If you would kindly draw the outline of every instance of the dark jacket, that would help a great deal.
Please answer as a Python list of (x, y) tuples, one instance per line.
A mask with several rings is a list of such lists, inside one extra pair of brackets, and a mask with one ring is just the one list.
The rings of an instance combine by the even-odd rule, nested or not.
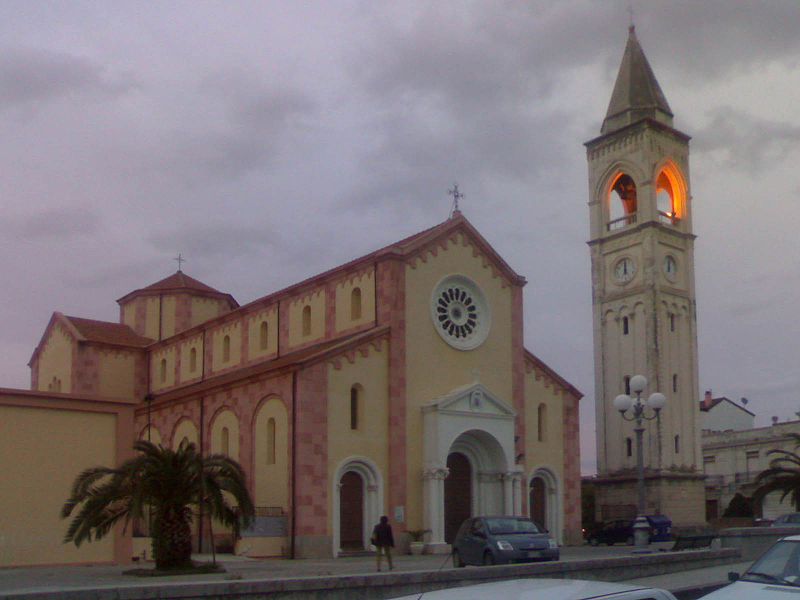
[(374, 546), (387, 546), (394, 547), (394, 540), (391, 526), (387, 523), (379, 523), (373, 528), (372, 539)]

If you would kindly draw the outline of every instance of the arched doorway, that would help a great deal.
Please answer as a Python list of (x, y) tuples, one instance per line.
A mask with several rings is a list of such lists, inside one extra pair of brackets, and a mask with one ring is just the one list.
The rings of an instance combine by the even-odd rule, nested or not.
[(472, 496), (472, 469), (469, 461), (465, 455), (458, 452), (450, 453), (447, 459), (447, 467), (450, 473), (444, 481), (445, 531), (445, 543), (452, 543), (462, 522), (471, 516)]
[(364, 516), (363, 512), (364, 490), (364, 483), (360, 475), (353, 471), (348, 471), (342, 476), (340, 484), (340, 540), (341, 548), (350, 550), (357, 549), (363, 549), (363, 530)]
[(546, 521), (546, 495), (545, 493), (546, 487), (545, 483), (541, 477), (536, 477), (531, 480), (529, 488), (529, 510), (530, 518), (538, 525), (543, 528), (547, 528)]

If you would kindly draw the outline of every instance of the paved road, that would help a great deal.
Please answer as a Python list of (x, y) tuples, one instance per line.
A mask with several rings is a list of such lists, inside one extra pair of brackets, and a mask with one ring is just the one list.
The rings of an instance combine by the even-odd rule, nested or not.
[[(5, 568), (0, 569), (0, 595), (24, 592), (106, 587), (117, 587), (129, 585), (144, 586), (155, 586), (186, 581), (195, 582), (233, 580), (256, 580), (375, 573), (375, 560), (372, 556), (334, 559), (306, 559), (292, 560), (272, 559), (260, 560), (221, 554), (217, 561), (227, 569), (225, 573), (203, 575), (158, 577), (149, 580), (122, 574), (132, 566), (84, 566)], [(698, 583), (724, 581), (728, 570), (743, 570), (749, 563), (689, 571), (676, 578), (675, 574), (641, 580), (649, 586), (675, 589)], [(562, 547), (562, 562), (632, 555), (637, 551), (631, 546), (616, 545), (611, 547)], [(453, 568), (449, 555), (429, 555), (417, 556), (403, 555), (395, 557), (395, 572), (436, 570)], [(654, 552), (671, 547), (672, 543), (652, 544), (650, 550)], [(195, 556), (199, 561), (210, 561), (210, 555)]]

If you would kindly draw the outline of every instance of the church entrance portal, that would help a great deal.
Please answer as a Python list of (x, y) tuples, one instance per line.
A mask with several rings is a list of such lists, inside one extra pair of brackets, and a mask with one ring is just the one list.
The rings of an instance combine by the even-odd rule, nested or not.
[(460, 453), (451, 453), (447, 459), (447, 466), (449, 474), (444, 483), (445, 523), (445, 543), (452, 543), (462, 522), (471, 516), (472, 492), (472, 471), (469, 461), (466, 456)]
[(352, 471), (348, 471), (342, 477), (340, 491), (340, 537), (342, 549), (363, 549), (363, 516), (364, 483), (360, 475)]
[(545, 483), (539, 476), (530, 481), (529, 496), (529, 501), (530, 517), (539, 527), (547, 528), (546, 521), (546, 506)]

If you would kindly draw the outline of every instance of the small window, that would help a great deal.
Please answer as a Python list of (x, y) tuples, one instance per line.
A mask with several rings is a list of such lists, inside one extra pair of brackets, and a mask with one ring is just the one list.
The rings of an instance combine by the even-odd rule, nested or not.
[(627, 395), (630, 395), (631, 391), (630, 387), (630, 383), (631, 377), (629, 376), (625, 376), (624, 379), (624, 388), (625, 392), (623, 392)]
[(626, 445), (626, 456), (631, 458), (632, 454), (632, 440), (629, 436), (625, 441)]
[(352, 290), (351, 295), (351, 320), (355, 321), (360, 319), (362, 315), (362, 296), (360, 288), (357, 287)]
[(227, 427), (223, 427), (221, 431), (221, 453), (227, 456), (229, 455), (229, 430)]
[(351, 387), (350, 394), (350, 430), (357, 430), (359, 425), (359, 387), (355, 385)]
[(267, 422), (266, 448), (267, 452), (266, 461), (268, 465), (272, 465), (276, 463), (275, 456), (276, 443), (275, 438), (275, 430), (276, 424), (274, 418), (269, 418)]
[(223, 343), (223, 355), (222, 359), (224, 363), (230, 361), (231, 342), (229, 334), (224, 336)]
[(160, 366), (160, 379), (161, 383), (162, 383), (166, 382), (167, 372), (167, 362), (165, 358), (161, 359)]
[(310, 305), (306, 305), (303, 309), (302, 314), (302, 333), (303, 337), (311, 335), (311, 309)]
[(678, 389), (678, 376), (677, 374), (673, 374), (672, 379), (672, 391), (677, 393)]
[(267, 349), (268, 345), (268, 324), (266, 321), (262, 321), (260, 325), (259, 334), (259, 347), (262, 351)]
[(671, 313), (669, 314), (670, 330), (672, 332), (676, 331), (675, 330), (675, 314)]
[(675, 434), (674, 439), (674, 451), (677, 455), (680, 451), (680, 436)]
[(629, 333), (629, 322), (628, 317), (623, 317), (622, 323), (623, 335), (628, 335)]
[(706, 455), (708, 456), (704, 456), (703, 460), (704, 464), (714, 464), (716, 459), (714, 455)]
[(547, 439), (547, 408), (544, 403), (540, 403), (537, 410), (537, 438), (539, 442), (545, 442)]
[(197, 349), (192, 347), (190, 351), (189, 362), (189, 369), (192, 373), (196, 371), (197, 367)]

